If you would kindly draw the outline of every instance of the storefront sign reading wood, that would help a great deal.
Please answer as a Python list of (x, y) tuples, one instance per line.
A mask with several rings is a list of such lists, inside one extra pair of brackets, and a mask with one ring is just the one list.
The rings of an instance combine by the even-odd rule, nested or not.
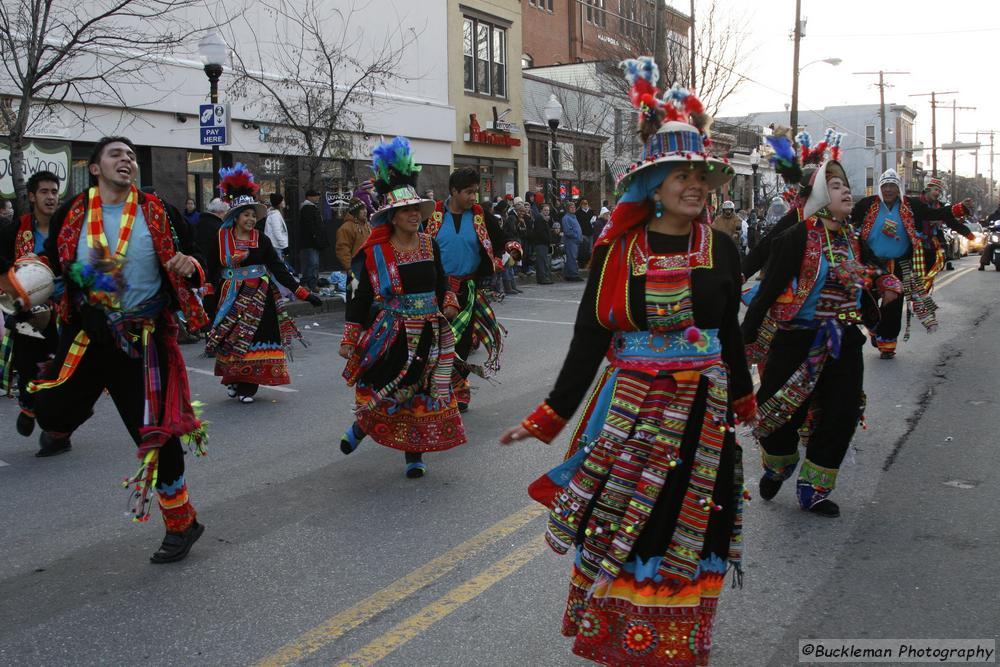
[(482, 129), (475, 113), (470, 114), (470, 131), (464, 135), (465, 142), (501, 146), (516, 147), (521, 145), (521, 140), (503, 132), (486, 130)]

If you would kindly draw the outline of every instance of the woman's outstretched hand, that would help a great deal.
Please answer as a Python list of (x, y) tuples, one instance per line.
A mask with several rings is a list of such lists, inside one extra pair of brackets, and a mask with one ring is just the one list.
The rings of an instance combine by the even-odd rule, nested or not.
[(498, 442), (502, 445), (509, 445), (532, 437), (531, 435), (524, 427), (519, 425), (508, 430), (501, 435)]

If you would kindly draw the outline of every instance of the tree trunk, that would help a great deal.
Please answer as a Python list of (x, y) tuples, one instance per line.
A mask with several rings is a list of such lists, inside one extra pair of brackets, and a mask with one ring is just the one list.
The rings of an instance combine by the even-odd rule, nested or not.
[(9, 139), (9, 164), (15, 197), (14, 202), (15, 220), (22, 214), (30, 211), (27, 195), (26, 182), (24, 176), (25, 171), (24, 152), (24, 140), (23, 133), (12, 127)]

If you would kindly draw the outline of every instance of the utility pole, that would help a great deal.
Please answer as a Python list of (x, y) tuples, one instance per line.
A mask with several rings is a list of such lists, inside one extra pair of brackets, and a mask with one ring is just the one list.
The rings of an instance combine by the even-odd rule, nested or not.
[[(690, 18), (691, 22), (690, 35), (690, 78), (692, 90), (695, 90), (697, 85), (696, 80), (696, 33), (695, 10), (695, 0), (690, 0)], [(657, 1), (657, 6), (661, 3)]]
[(937, 164), (936, 153), (937, 149), (936, 134), (936, 95), (942, 95), (957, 94), (958, 91), (933, 91), (929, 93), (913, 94), (909, 96), (931, 96), (932, 122), (932, 176), (937, 178)]
[(877, 84), (880, 91), (880, 100), (879, 113), (881, 129), (881, 169), (883, 173), (887, 170), (886, 124), (886, 119), (884, 95), (884, 91), (886, 84), (883, 76), (887, 74), (898, 75), (909, 74), (909, 72), (887, 71), (880, 70), (876, 72), (855, 72), (852, 74), (861, 75), (868, 75), (879, 74), (879, 80)]
[(667, 58), (665, 53), (666, 39), (666, 31), (663, 26), (664, 20), (664, 2), (656, 2), (654, 8), (653, 25), (653, 43), (654, 59), (660, 67), (660, 80), (654, 83), (662, 90), (669, 88), (671, 84), (667, 82), (669, 77), (677, 77), (678, 73), (674, 72), (668, 73), (666, 69)]
[[(957, 101), (952, 99), (953, 123), (953, 129), (952, 144), (957, 143), (957, 110), (975, 110), (975, 107), (957, 106)], [(957, 182), (956, 165), (957, 153), (957, 149), (952, 149), (952, 158), (951, 195), (953, 199), (957, 199), (957, 192), (956, 188)]]
[(801, 0), (796, 0), (795, 9), (795, 20), (793, 38), (794, 42), (793, 51), (793, 72), (792, 95), (790, 114), (790, 126), (793, 138), (798, 134), (797, 124), (798, 122), (798, 100), (799, 66), (801, 31)]

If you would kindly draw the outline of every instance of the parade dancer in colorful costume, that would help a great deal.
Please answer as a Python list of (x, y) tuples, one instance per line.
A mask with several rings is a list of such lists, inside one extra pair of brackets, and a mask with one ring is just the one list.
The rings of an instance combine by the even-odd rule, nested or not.
[(220, 170), (220, 191), (230, 207), (217, 234), (217, 245), (209, 250), (207, 265), (209, 278), (214, 282), (218, 305), (212, 329), (208, 336), (206, 350), (215, 355), (215, 373), (228, 388), (229, 395), (242, 403), (252, 403), (260, 385), (273, 386), (290, 384), (287, 355), (293, 340), (302, 338), (293, 321), (286, 313), (275, 281), (279, 282), (298, 298), (319, 307), (323, 301), (296, 281), (266, 235), (260, 233), (254, 226), (266, 216), (266, 207), (255, 199), (259, 188), (244, 164), (238, 163), (233, 167)]
[[(521, 244), (506, 239), (499, 225), (492, 216), (485, 216), (482, 208), (476, 201), (480, 179), (477, 170), (465, 166), (453, 172), (449, 179), (450, 198), (436, 204), (435, 211), (423, 230), (433, 237), (439, 245), (444, 269), (448, 277), (449, 287), (457, 296), (461, 310), (453, 325), (457, 340), (456, 347), (458, 362), (455, 366), (454, 384), (460, 409), (465, 412), (472, 396), (468, 379), (470, 371), (484, 378), (498, 372), (506, 330), (498, 321), (486, 295), (494, 273), (504, 270), (502, 252), (521, 253)], [(482, 342), (487, 358), (483, 365), (475, 365), (468, 363), (475, 336)]]
[[(35, 427), (34, 394), (28, 391), (28, 384), (37, 379), (43, 365), (51, 359), (57, 349), (58, 337), (55, 309), (63, 291), (62, 279), (57, 277), (53, 294), (48, 305), (7, 316), (7, 330), (0, 344), (0, 378), (7, 376), (10, 370), (16, 370), (18, 378), (18, 398), (20, 410), (16, 423), (18, 433), (26, 437), (31, 435)], [(44, 244), (49, 234), (51, 218), (58, 205), (59, 177), (50, 171), (40, 171), (29, 177), (27, 185), (28, 199), (33, 211), (20, 217), (19, 224), (0, 227), (0, 265), (9, 266), (21, 258), (34, 257), (48, 265)], [(48, 441), (44, 437), (36, 456), (45, 457), (69, 451), (69, 440), (58, 441), (55, 448), (47, 447)]]
[[(675, 86), (661, 99), (654, 85), (659, 73), (651, 58), (625, 61), (645, 146), (644, 155), (618, 183), (623, 195), (597, 242), (566, 360), (548, 398), (519, 425), (500, 437), (503, 444), (532, 437), (551, 443), (582, 402), (585, 407), (563, 464), (529, 486), (530, 495), (550, 508), (546, 540), (557, 553), (573, 552), (575, 556), (562, 632), (575, 640), (572, 652), (604, 665), (708, 665), (714, 617), (728, 562), (739, 581), (743, 493), (741, 451), (735, 439), (734, 417), (751, 422), (756, 409), (738, 322), (740, 302), (740, 253), (729, 236), (710, 229), (704, 207), (710, 191), (724, 186), (734, 173), (726, 162), (707, 154), (705, 131), (709, 120), (696, 96)], [(589, 399), (584, 397), (605, 356), (610, 360)]]
[(398, 137), (373, 151), (376, 188), (384, 203), (372, 218), (372, 232), (353, 262), (352, 271), (358, 281), (357, 290), (347, 306), (346, 324), (339, 354), (348, 360), (343, 376), (356, 389), (356, 420), (341, 440), (341, 450), (349, 455), (367, 434), (379, 444), (405, 452), (407, 478), (421, 477), (427, 472), (422, 453), (446, 450), (467, 442), (452, 384), (452, 374), (455, 357), (455, 337), (450, 322), (459, 314), (457, 296), (449, 289), (438, 246), (430, 235), (418, 231), (421, 223), (433, 211), (434, 201), (417, 196), (416, 181), (420, 167), (414, 163), (408, 140)]
[[(854, 225), (860, 229), (861, 239), (874, 255), (887, 263), (887, 268), (901, 280), (909, 306), (928, 332), (934, 332), (937, 327), (936, 312), (937, 306), (930, 294), (935, 276), (944, 264), (937, 259), (937, 251), (932, 247), (929, 251), (925, 246), (925, 241), (933, 240), (923, 231), (934, 221), (939, 221), (968, 238), (973, 238), (970, 229), (957, 220), (972, 213), (972, 201), (967, 199), (950, 207), (930, 208), (917, 197), (903, 196), (901, 179), (893, 169), (887, 169), (879, 179), (879, 195), (862, 198), (854, 207), (851, 218)], [(882, 359), (893, 359), (896, 353), (897, 340), (901, 330), (904, 304), (901, 299), (882, 305), (879, 322), (872, 334), (872, 343), (880, 349)], [(906, 331), (904, 341), (909, 337)]]
[[(919, 231), (924, 246), (925, 262), (929, 263), (931, 267), (929, 273), (937, 274), (943, 268), (950, 271), (955, 269), (951, 261), (947, 260), (945, 249), (947, 242), (940, 222), (924, 220)], [(946, 206), (942, 199), (944, 192), (944, 184), (940, 178), (929, 178), (919, 198), (920, 202), (932, 209), (938, 209)]]
[(749, 307), (743, 323), (743, 338), (749, 345), (757, 341), (764, 320), (771, 319), (778, 328), (764, 349), (767, 358), (758, 395), (759, 420), (753, 431), (760, 444), (764, 471), (760, 481), (760, 495), (766, 500), (772, 499), (798, 466), (800, 433), (807, 436), (806, 456), (798, 476), (797, 492), (800, 508), (824, 517), (839, 517), (839, 506), (828, 497), (863, 411), (863, 348), (865, 340), (857, 325), (877, 319), (876, 288), (886, 304), (900, 295), (902, 288), (897, 278), (884, 272), (847, 223), (853, 202), (846, 174), (836, 158), (839, 151), (835, 143), (830, 143), (832, 158), (823, 162), (800, 192), (804, 199), (802, 224), (795, 224), (773, 239), (770, 256), (760, 288)]
[(209, 324), (194, 291), (205, 281), (188, 225), (172, 226), (160, 200), (139, 191), (132, 182), (138, 172), (133, 143), (124, 137), (108, 137), (98, 141), (88, 165), (93, 186), (64, 205), (53, 217), (44, 250), (54, 273), (63, 275), (65, 290), (58, 312), (63, 324), (54, 361), (28, 391), (36, 391), (36, 419), (51, 447), (63, 440), (68, 448), (70, 435), (92, 414), (92, 408), (105, 389), (110, 395), (138, 449), (141, 467), (126, 483), (132, 494), (132, 519), (146, 521), (155, 489), (167, 533), (159, 550), (150, 557), (155, 564), (183, 559), (204, 530), (188, 498), (182, 441), (201, 452), (207, 434), (190, 400), (185, 363), (176, 340), (179, 326), (173, 312), (181, 311), (192, 333)]

